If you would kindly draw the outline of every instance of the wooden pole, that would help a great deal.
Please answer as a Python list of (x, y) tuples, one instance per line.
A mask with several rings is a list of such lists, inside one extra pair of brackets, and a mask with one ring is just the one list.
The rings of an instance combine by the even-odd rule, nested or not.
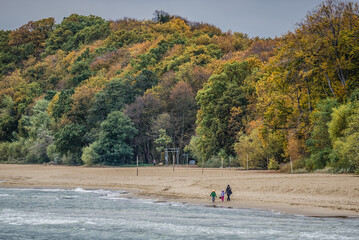
[(138, 154), (137, 156), (137, 177), (138, 175)]
[(293, 173), (292, 164), (292, 158), (290, 156), (290, 161), (291, 169), (291, 173)]
[(247, 171), (248, 169), (248, 153), (247, 155)]
[(202, 174), (203, 176), (204, 164), (204, 158), (202, 158)]
[(175, 154), (173, 154), (173, 173), (175, 170)]

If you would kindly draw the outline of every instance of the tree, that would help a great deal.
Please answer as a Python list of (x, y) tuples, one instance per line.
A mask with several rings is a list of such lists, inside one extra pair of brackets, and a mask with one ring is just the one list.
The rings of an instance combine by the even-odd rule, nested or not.
[(166, 134), (166, 130), (162, 129), (160, 129), (159, 132), (159, 136), (154, 142), (156, 146), (156, 150), (161, 153), (161, 160), (163, 160), (163, 154), (162, 154), (165, 149), (168, 146), (172, 143), (172, 139)]
[(29, 130), (29, 137), (35, 140), (36, 140), (38, 134), (41, 130), (44, 131), (49, 131), (51, 128), (53, 123), (48, 113), (47, 114), (47, 109), (49, 102), (49, 101), (43, 99), (37, 101), (35, 106), (32, 109), (32, 114), (29, 118), (29, 122), (30, 124), (28, 128)]
[(135, 98), (135, 94), (132, 86), (127, 79), (121, 79), (114, 79), (106, 84), (102, 91), (98, 92), (95, 96), (95, 101), (92, 108), (90, 109), (89, 120), (91, 124), (95, 124), (104, 121), (109, 113), (113, 111), (122, 111), (125, 107), (125, 105), (133, 102)]
[[(305, 155), (304, 143), (310, 138), (312, 112), (320, 100), (328, 98), (335, 98), (339, 102), (344, 102), (355, 88), (358, 73), (354, 65), (356, 65), (358, 52), (352, 49), (359, 45), (354, 35), (359, 24), (357, 4), (349, 3), (333, 0), (327, 0), (321, 4), (313, 11), (308, 14), (295, 31), (287, 34), (279, 39), (275, 53), (265, 66), (262, 77), (256, 85), (256, 89), (258, 97), (258, 109), (262, 114), (264, 126), (269, 129), (285, 132), (287, 139), (283, 144), (288, 154), (289, 140), (291, 140), (291, 148), (297, 145), (299, 155)], [(329, 151), (315, 152), (314, 145), (310, 152), (315, 153), (308, 163), (313, 168), (314, 160), (318, 166), (322, 167), (327, 160), (323, 160), (328, 156)]]
[(305, 33), (306, 37), (303, 41), (305, 44), (305, 51), (309, 55), (305, 56), (305, 60), (317, 69), (322, 76), (322, 79), (327, 82), (332, 94), (340, 98), (345, 98), (346, 91), (351, 91), (347, 88), (349, 80), (356, 80), (352, 78), (352, 74), (356, 72), (353, 68), (353, 61), (357, 61), (356, 53), (352, 50), (359, 44), (358, 40), (355, 36), (356, 29), (359, 25), (359, 9), (357, 3), (347, 2), (336, 0), (326, 0), (315, 9), (312, 13), (308, 14), (304, 21), (299, 24), (299, 31)]
[(128, 116), (129, 116), (134, 124), (134, 126), (138, 131), (139, 134), (135, 137), (134, 142), (136, 154), (143, 155), (145, 160), (149, 163), (152, 163), (153, 158), (154, 146), (153, 142), (155, 138), (152, 129), (153, 124), (155, 120), (159, 114), (161, 109), (161, 105), (159, 99), (152, 94), (148, 93), (143, 96), (136, 98), (135, 102), (127, 106), (124, 112)]
[(0, 30), (0, 77), (12, 70), (14, 70), (16, 62), (17, 62), (17, 56), (12, 53), (12, 48), (9, 44), (10, 40), (10, 35), (11, 31), (6, 31)]
[(350, 172), (354, 172), (359, 174), (359, 122), (359, 112), (358, 107), (359, 101), (354, 102), (355, 107), (354, 108), (353, 113), (348, 119), (348, 127), (344, 133), (343, 145), (339, 144), (335, 145), (335, 150), (337, 150), (340, 156), (345, 162), (341, 168), (346, 167)]
[(17, 118), (15, 108), (15, 104), (9, 96), (3, 95), (1, 99), (0, 110), (0, 140), (3, 141), (7, 141), (11, 140), (13, 131), (16, 131), (17, 127)]
[(22, 59), (27, 57), (28, 55), (33, 54), (38, 57), (43, 50), (45, 42), (52, 32), (55, 22), (54, 18), (51, 17), (49, 18), (36, 21), (31, 21), (26, 24), (22, 26), (18, 29), (10, 33), (10, 39), (9, 46), (16, 47), (16, 51), (22, 56)]
[(88, 47), (74, 62), (72, 65), (70, 73), (74, 76), (73, 77), (69, 79), (68, 84), (71, 88), (77, 86), (83, 81), (87, 79), (94, 74), (90, 69), (90, 65), (93, 59), (93, 57), (90, 53)]
[(34, 163), (45, 163), (50, 161), (50, 159), (47, 154), (47, 147), (53, 144), (54, 136), (49, 131), (44, 129), (40, 129), (37, 133), (36, 138), (37, 139), (30, 144), (32, 145), (28, 147), (30, 153), (26, 156), (27, 162)]
[(60, 24), (56, 25), (54, 31), (49, 37), (46, 42), (46, 47), (45, 51), (46, 55), (50, 54), (54, 54), (59, 49), (66, 51), (71, 51), (76, 49), (82, 44), (87, 44), (99, 39), (104, 39), (110, 34), (109, 23), (100, 17), (92, 15), (88, 16), (84, 16), (76, 14), (72, 14), (64, 19)]
[(101, 128), (99, 138), (94, 144), (94, 150), (98, 156), (99, 163), (109, 165), (120, 165), (127, 164), (131, 163), (133, 156), (133, 150), (131, 146), (131, 142), (134, 136), (138, 132), (136, 128), (133, 127), (133, 124), (129, 118), (120, 111), (115, 111), (110, 113), (105, 121), (101, 124)]
[(162, 10), (156, 10), (153, 14), (154, 16), (153, 21), (160, 23), (164, 23), (169, 22), (171, 17), (170, 16), (168, 13)]
[(28, 154), (26, 156), (26, 162), (31, 163), (40, 163), (49, 162), (50, 160), (47, 154), (47, 150), (48, 146), (53, 145), (54, 137), (52, 132), (53, 122), (47, 111), (49, 101), (43, 99), (39, 99), (36, 103), (31, 109), (29, 115), (23, 115), (19, 122), (19, 136), (25, 137), (25, 145), (28, 150)]
[(328, 125), (328, 130), (330, 138), (332, 142), (333, 149), (330, 155), (331, 160), (330, 165), (332, 167), (337, 171), (346, 172), (351, 172), (358, 171), (358, 159), (356, 155), (358, 149), (356, 145), (358, 144), (358, 136), (357, 131), (359, 127), (357, 117), (358, 119), (358, 102), (349, 102), (349, 103), (340, 105), (338, 108), (333, 109), (332, 118)]
[[(227, 155), (233, 155), (233, 146), (237, 132), (243, 129), (245, 125), (243, 117), (247, 114), (247, 108), (249, 101), (250, 85), (244, 81), (252, 74), (256, 67), (257, 62), (244, 61), (225, 64), (219, 74), (213, 75), (205, 85), (203, 89), (198, 92), (196, 99), (200, 106), (197, 116), (197, 121), (198, 125), (196, 131), (200, 138), (199, 141), (201, 146), (202, 152), (206, 158), (216, 154), (220, 149), (224, 149)], [(231, 126), (230, 121), (235, 116), (237, 124)]]
[(68, 113), (67, 111), (67, 116), (71, 122), (76, 123), (85, 124), (86, 126), (88, 119), (89, 111), (93, 106), (95, 101), (95, 97), (96, 93), (100, 90), (100, 88), (92, 87), (87, 85), (83, 85), (83, 86), (76, 88), (74, 93), (71, 98), (72, 98), (72, 105), (71, 109)]
[(133, 86), (134, 90), (136, 95), (143, 95), (147, 89), (150, 89), (158, 84), (158, 80), (159, 81), (157, 77), (153, 72), (146, 69), (143, 69), (140, 74), (135, 78), (135, 82)]
[(330, 160), (329, 156), (330, 156), (332, 149), (331, 141), (328, 129), (328, 125), (332, 118), (333, 109), (339, 105), (335, 99), (326, 99), (322, 100), (318, 103), (316, 111), (312, 114), (313, 129), (311, 132), (311, 137), (307, 141), (308, 150), (310, 151), (310, 156), (306, 164), (307, 168), (312, 170), (324, 168)]
[(172, 91), (170, 96), (171, 104), (170, 103), (171, 111), (171, 120), (172, 126), (171, 131), (173, 135), (174, 139), (175, 146), (180, 148), (181, 152), (189, 142), (190, 138), (194, 132), (196, 116), (197, 107), (194, 94), (192, 90), (188, 84), (184, 82), (180, 82), (175, 85)]
[(71, 110), (71, 106), (72, 100), (71, 96), (73, 95), (74, 91), (73, 89), (68, 89), (57, 93), (50, 102), (49, 107), (49, 111), (52, 117), (54, 117), (55, 121), (55, 122), (59, 122), (59, 121), (64, 115), (65, 114)]
[(86, 130), (85, 126), (78, 124), (69, 124), (60, 129), (55, 135), (55, 143), (57, 151), (61, 153), (64, 158), (66, 162), (64, 163), (75, 165), (82, 163), (80, 158), (82, 154), (82, 148), (88, 144), (83, 136), (86, 134)]

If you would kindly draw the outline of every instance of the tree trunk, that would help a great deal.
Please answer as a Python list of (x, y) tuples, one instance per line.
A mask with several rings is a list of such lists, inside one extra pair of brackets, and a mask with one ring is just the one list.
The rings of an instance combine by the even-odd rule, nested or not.
[(327, 73), (325, 73), (325, 76), (328, 82), (328, 85), (334, 97), (336, 97), (334, 92), (332, 88), (331, 82)]

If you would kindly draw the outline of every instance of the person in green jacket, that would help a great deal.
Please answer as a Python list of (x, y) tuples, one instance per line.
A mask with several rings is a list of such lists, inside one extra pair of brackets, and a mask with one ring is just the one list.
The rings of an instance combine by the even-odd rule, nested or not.
[(212, 190), (211, 194), (210, 195), (212, 198), (212, 202), (214, 203), (217, 196), (215, 192), (215, 190)]

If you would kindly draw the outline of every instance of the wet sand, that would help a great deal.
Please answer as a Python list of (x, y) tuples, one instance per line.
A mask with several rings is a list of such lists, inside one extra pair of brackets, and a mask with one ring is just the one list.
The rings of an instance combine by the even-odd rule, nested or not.
[(233, 194), (230, 202), (217, 199), (215, 206), (243, 208), (256, 208), (277, 211), (284, 213), (323, 217), (359, 217), (359, 176), (354, 175), (310, 174), (286, 174), (264, 171), (246, 171), (234, 169), (204, 169), (203, 175), (201, 168), (176, 167), (174, 173), (172, 167), (139, 167), (139, 176), (136, 176), (136, 168), (109, 168), (42, 165), (20, 165), (0, 164), (0, 188), (60, 188), (73, 189), (79, 187), (86, 189), (100, 189), (123, 190), (131, 192), (134, 196), (148, 198), (155, 198), (160, 200), (177, 201), (213, 206), (209, 195), (212, 189), (216, 189), (217, 195), (229, 184), (232, 188)]

